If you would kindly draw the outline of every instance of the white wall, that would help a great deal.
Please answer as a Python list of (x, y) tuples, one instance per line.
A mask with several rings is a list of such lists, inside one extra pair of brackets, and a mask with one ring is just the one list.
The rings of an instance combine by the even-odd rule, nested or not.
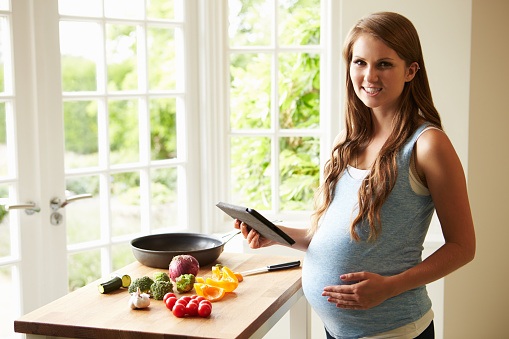
[(509, 337), (508, 330), (509, 313), (506, 308), (509, 303), (508, 283), (509, 279), (509, 247), (507, 243), (509, 236), (509, 223), (507, 218), (509, 182), (506, 177), (509, 166), (509, 141), (508, 137), (509, 113), (507, 102), (509, 86), (509, 65), (508, 61), (509, 49), (509, 23), (507, 19), (509, 12), (509, 0), (474, 0), (472, 10), (472, 46), (470, 80), (470, 101), (468, 157), (468, 183), (470, 200), (476, 230), (477, 244), (476, 257), (472, 263), (445, 278), (445, 339), (474, 339), (481, 338), (500, 339)]

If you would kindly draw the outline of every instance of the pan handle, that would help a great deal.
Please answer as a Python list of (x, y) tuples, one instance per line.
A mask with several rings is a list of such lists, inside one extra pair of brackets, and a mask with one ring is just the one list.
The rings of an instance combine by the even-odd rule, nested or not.
[[(223, 240), (223, 245), (230, 241), (232, 239), (242, 231), (236, 229), (234, 230), (229, 232), (221, 236), (221, 240), (222, 238)], [(225, 240), (223, 239), (227, 238), (229, 239)]]

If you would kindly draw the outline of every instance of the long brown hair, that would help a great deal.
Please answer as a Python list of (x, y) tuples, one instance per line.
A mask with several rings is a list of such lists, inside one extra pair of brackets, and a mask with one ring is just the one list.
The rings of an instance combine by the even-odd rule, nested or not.
[(312, 216), (310, 232), (314, 233), (319, 228), (319, 223), (333, 200), (337, 181), (354, 158), (359, 153), (368, 145), (373, 133), (373, 124), (371, 110), (359, 99), (355, 93), (348, 69), (351, 65), (353, 45), (361, 34), (370, 34), (381, 40), (398, 54), (406, 63), (407, 67), (416, 61), (420, 68), (411, 82), (406, 82), (399, 101), (398, 114), (394, 115), (392, 132), (380, 151), (369, 173), (360, 187), (358, 195), (358, 204), (359, 212), (352, 222), (350, 232), (353, 239), (360, 240), (355, 228), (364, 220), (368, 219), (370, 227), (369, 240), (375, 240), (381, 230), (380, 209), (395, 185), (397, 174), (397, 153), (422, 121), (427, 121), (442, 129), (440, 117), (433, 103), (427, 76), (419, 38), (416, 30), (410, 20), (400, 14), (389, 12), (381, 12), (372, 14), (359, 20), (349, 33), (344, 44), (343, 55), (347, 68), (346, 77), (346, 105), (345, 109), (346, 133), (343, 139), (332, 150), (331, 157), (326, 163), (324, 169), (324, 179), (315, 196), (315, 211)]

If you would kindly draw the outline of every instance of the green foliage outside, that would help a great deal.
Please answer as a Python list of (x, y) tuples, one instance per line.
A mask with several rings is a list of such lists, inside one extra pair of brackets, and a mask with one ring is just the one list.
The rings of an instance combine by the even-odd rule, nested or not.
[[(272, 104), (271, 100), (272, 86), (278, 86), (279, 129), (319, 129), (320, 77), (320, 58), (318, 54), (288, 52), (278, 54), (278, 84), (271, 83), (273, 67), (270, 54), (234, 53), (230, 59), (231, 89), (230, 121), (233, 130), (262, 130), (271, 128)], [(235, 136), (230, 139), (232, 177), (233, 201), (262, 209), (272, 209), (272, 174), (274, 165), (271, 160), (273, 146), (270, 137), (245, 137)], [(289, 211), (300, 210), (311, 210), (314, 192), (319, 182), (319, 158), (320, 140), (312, 137), (279, 138), (279, 167), (277, 171), (280, 177), (279, 198), (281, 210)], [(279, 42), (281, 46), (303, 46), (320, 44), (320, 0), (280, 1), (280, 31)], [(231, 45), (236, 46), (267, 43), (267, 39), (261, 38), (265, 33), (258, 23), (265, 2), (257, 0), (236, 0), (237, 17), (231, 19), (239, 28), (231, 35)]]

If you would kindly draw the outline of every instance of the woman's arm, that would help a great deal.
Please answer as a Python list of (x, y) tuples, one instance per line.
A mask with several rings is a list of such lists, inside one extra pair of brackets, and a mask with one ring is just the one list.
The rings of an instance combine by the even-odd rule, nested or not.
[(468, 197), (465, 177), (461, 163), (449, 139), (441, 130), (428, 130), (418, 140), (416, 146), (416, 164), (418, 173), (424, 178), (431, 194), (442, 229), (445, 244), (422, 262), (414, 267), (395, 276), (385, 277), (367, 272), (348, 273), (340, 277), (344, 281), (360, 281), (352, 285), (329, 286), (324, 289), (324, 296), (328, 296), (330, 302), (336, 303), (338, 307), (364, 309), (376, 306), (385, 300), (408, 290), (430, 283), (447, 275), (474, 259), (475, 251), (475, 235)]
[[(248, 241), (250, 248), (256, 249), (273, 245), (278, 244), (277, 242), (261, 237), (259, 233), (255, 230), (251, 228), (245, 223), (238, 220), (234, 220), (234, 227), (241, 230), (241, 232), (246, 240)], [(291, 248), (306, 251), (311, 240), (312, 235), (308, 234), (308, 229), (292, 228), (278, 225), (278, 227), (295, 240), (295, 244), (292, 245)]]

